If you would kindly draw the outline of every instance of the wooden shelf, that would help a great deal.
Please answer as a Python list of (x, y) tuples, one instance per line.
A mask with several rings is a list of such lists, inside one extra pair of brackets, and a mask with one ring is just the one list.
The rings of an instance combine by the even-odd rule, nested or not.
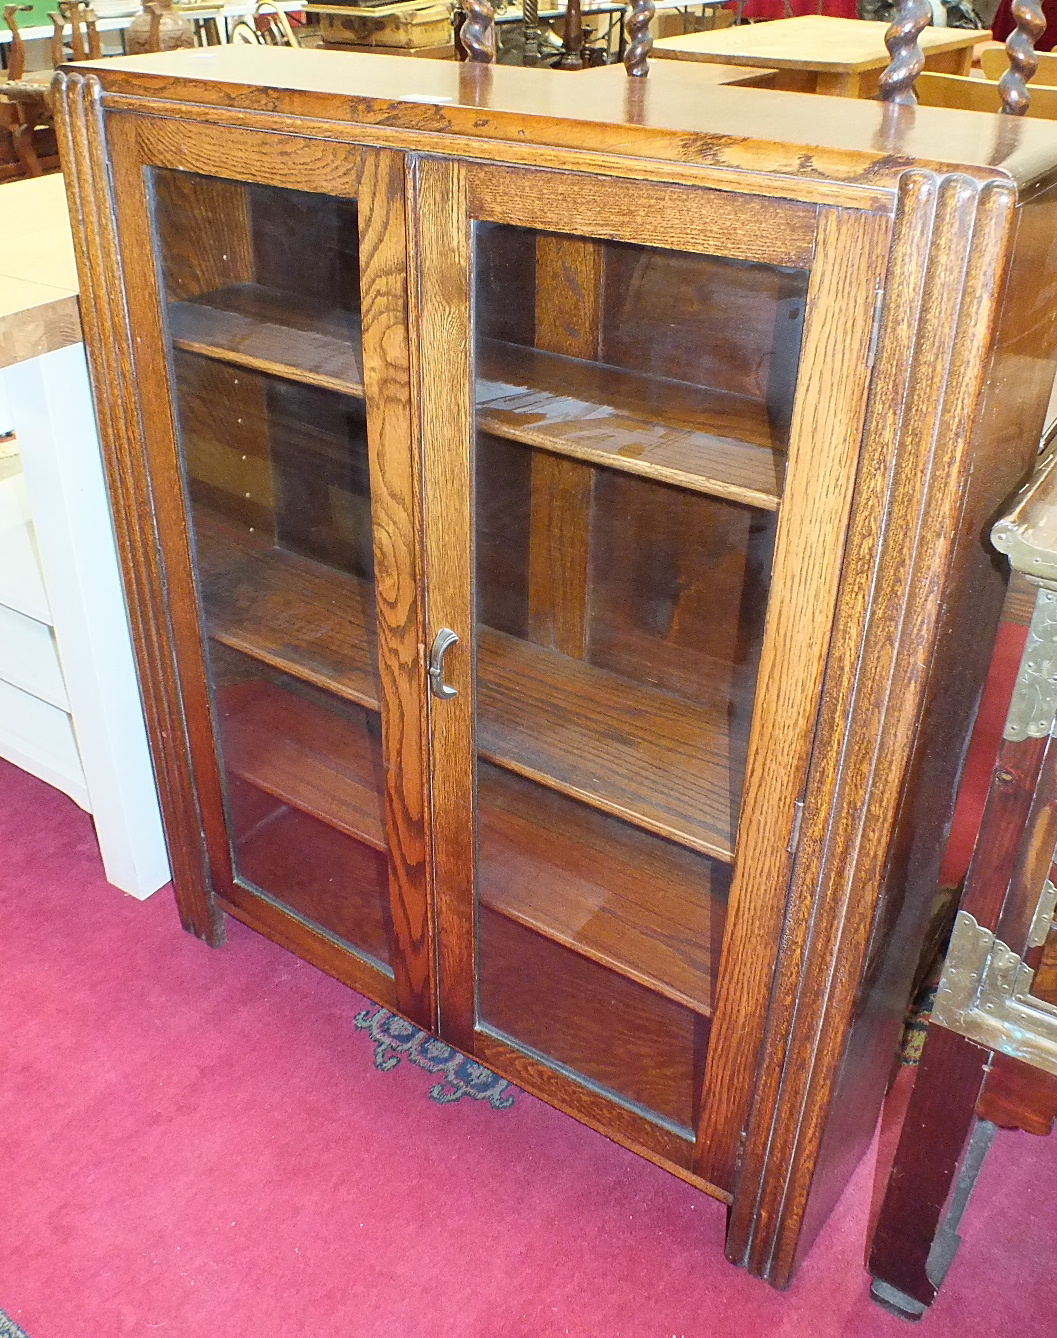
[(208, 630), (215, 640), (271, 666), (377, 711), (379, 698), (373, 586), (277, 547), (270, 547), (242, 529), (209, 517), (202, 506), (195, 511), (200, 575)]
[(359, 314), (336, 308), (326, 308), (311, 300), (249, 282), (169, 305), (170, 333), (175, 347), (256, 371), (332, 390), (359, 398), (364, 396)]
[(480, 376), (477, 385), (477, 423), (487, 432), (560, 454), (769, 510), (778, 509), (785, 467), (784, 444), (776, 441), (763, 404), (757, 400), (597, 363), (485, 339), (482, 344)]
[[(478, 744), (482, 757), (697, 851), (730, 862), (733, 857), (733, 824), (742, 782), (732, 762), (727, 712), (702, 706), (485, 627), (479, 636)], [(197, 524), (209, 634), (223, 644), (375, 710), (378, 705), (372, 620), (373, 592), (367, 583), (257, 541), (219, 522)]]
[(711, 1015), (713, 952), (718, 960), (729, 884), (729, 868), (484, 763), (479, 767), (480, 835), (479, 893), (482, 903), (511, 919), (702, 1014)]
[[(711, 1015), (712, 948), (719, 949), (729, 877), (727, 868), (483, 762), (479, 770), (480, 814), (480, 897), (485, 906), (701, 1014)], [(365, 726), (341, 717), (272, 684), (257, 682), (229, 686), (218, 693), (224, 763), (230, 772), (270, 796), (377, 850), (386, 849), (378, 745)]]
[[(776, 438), (763, 404), (755, 399), (487, 339), (480, 349), (480, 376), (477, 387), (478, 425), (487, 432), (561, 455), (648, 477), (771, 511), (778, 508), (785, 466), (784, 444)], [(170, 327), (175, 347), (261, 372), (363, 398), (359, 316), (248, 282), (170, 306)]]
[(386, 850), (380, 783), (380, 762), (377, 745), (366, 729), (270, 683), (256, 682), (228, 686), (217, 693), (224, 765), (233, 774), (289, 806), (318, 819), (377, 850)]

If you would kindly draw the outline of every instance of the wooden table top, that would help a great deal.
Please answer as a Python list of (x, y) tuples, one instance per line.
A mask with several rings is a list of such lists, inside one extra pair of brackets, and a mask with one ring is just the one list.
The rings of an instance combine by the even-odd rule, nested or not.
[(82, 338), (78, 305), (78, 283), (63, 178), (59, 173), (0, 185), (0, 214), (4, 221), (4, 245), (0, 254), (0, 368), (79, 342)]
[[(744, 85), (754, 85), (766, 82), (767, 76), (774, 73), (772, 69), (720, 63), (716, 61), (699, 67), (693, 71), (695, 86)], [(628, 86), (628, 76), (622, 61), (614, 64), (593, 67), (577, 72), (578, 78), (590, 79), (593, 96), (595, 89), (603, 86), (621, 93), (626, 93)], [(680, 4), (694, 3), (694, 0), (679, 0)]]
[[(841, 73), (860, 73), (886, 67), (890, 59), (884, 40), (887, 23), (814, 15), (809, 15), (660, 39), (653, 44), (653, 56), (679, 60), (712, 62)], [(919, 40), (925, 54), (961, 49), (990, 39), (990, 32), (981, 30), (928, 27), (922, 33)]]

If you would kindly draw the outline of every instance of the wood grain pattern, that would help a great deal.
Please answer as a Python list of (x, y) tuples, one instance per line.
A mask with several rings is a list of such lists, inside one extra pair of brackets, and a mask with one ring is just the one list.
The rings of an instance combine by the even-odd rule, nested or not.
[[(921, 934), (922, 900), (931, 893), (931, 859), (914, 898), (904, 901), (914, 839), (921, 839), (938, 864), (942, 826), (953, 799), (958, 751), (969, 725), (964, 689), (941, 695), (958, 728), (937, 753), (918, 752), (917, 766), (942, 757), (945, 766), (928, 778), (934, 800), (926, 818), (911, 806), (924, 780), (907, 768), (928, 696), (944, 679), (932, 679), (920, 647), (936, 645), (947, 611), (965, 622), (998, 616), (986, 583), (993, 566), (978, 546), (976, 526), (994, 505), (1000, 476), (960, 469), (987, 364), (983, 352), (995, 338), (1002, 293), (992, 269), (965, 260), (988, 252), (1004, 274), (1011, 240), (1013, 197), (1002, 185), (977, 190), (958, 176), (938, 181), (911, 172), (904, 187), (905, 230), (897, 243), (890, 292), (919, 296), (917, 325), (882, 328), (874, 412), (867, 432), (860, 508), (872, 489), (892, 488), (890, 503), (916, 538), (908, 553), (905, 540), (889, 555), (860, 527), (846, 562), (845, 601), (831, 656), (820, 738), (834, 740), (815, 756), (812, 781), (837, 798), (826, 823), (815, 820), (809, 798), (796, 878), (818, 891), (812, 920), (801, 914), (785, 927), (790, 977), (779, 962), (764, 1091), (783, 1065), (780, 1089), (798, 1091), (802, 1119), (750, 1133), (746, 1161), (762, 1181), (752, 1229), (739, 1213), (735, 1239), (748, 1242), (747, 1255), (777, 1280), (788, 1276), (869, 1137), (884, 1078), (871, 1057), (896, 1034), (895, 1010), (884, 1004), (889, 990), (909, 989), (908, 953), (881, 955), (864, 979), (886, 991), (865, 1014), (857, 997), (871, 942), (879, 946), (904, 934), (910, 944)], [(936, 270), (921, 273), (916, 228), (937, 233), (932, 256), (959, 257), (959, 278), (934, 289)], [(930, 599), (923, 572), (949, 571), (959, 547), (966, 567), (951, 589), (964, 591), (965, 604)], [(821, 1015), (797, 1003), (792, 978), (819, 981), (827, 1005)], [(996, 445), (995, 465), (1008, 489), (1025, 465)], [(861, 723), (845, 744), (836, 747), (833, 710)], [(845, 647), (855, 622), (868, 616), (863, 590), (871, 590), (872, 626), (857, 633), (853, 662)], [(876, 888), (891, 877), (885, 898), (864, 916), (863, 878)], [(859, 872), (853, 887), (844, 870), (853, 846)], [(987, 601), (973, 612), (972, 581), (980, 581)], [(907, 382), (904, 360), (912, 356), (924, 374)], [(943, 351), (926, 352), (921, 338), (943, 339)], [(788, 1224), (804, 1213), (799, 1241), (794, 1243)], [(904, 822), (905, 842), (889, 842), (895, 823)], [(945, 717), (937, 705), (925, 724), (934, 729)], [(851, 1051), (846, 1030), (865, 1019)], [(987, 659), (967, 660), (982, 677)], [(960, 667), (956, 661), (939, 662), (948, 674)]]
[[(731, 772), (729, 728), (722, 705), (700, 706), (494, 630), (482, 629), (480, 640), (479, 725), (482, 756), (703, 853), (731, 859), (731, 798), (740, 792), (740, 778)], [(373, 665), (369, 594), (357, 580), (277, 549), (266, 550), (249, 536), (202, 524), (203, 589), (211, 635), (223, 644), (374, 710), (379, 704), (378, 682)]]
[(470, 266), (471, 238), (466, 206), (466, 172), (463, 163), (425, 159), (409, 165), (408, 205), (413, 249), (417, 257), (410, 293), (411, 323), (420, 334), (411, 352), (416, 416), (415, 429), (429, 448), (423, 455), (424, 522), (428, 621), (427, 648), (442, 627), (453, 629), (461, 640), (445, 657), (446, 681), (458, 689), (457, 699), (430, 703), (431, 779), (440, 1034), (468, 1053), (474, 1053), (475, 988), (476, 848), (473, 818), (476, 784), (472, 741), (475, 710), (474, 583), (471, 506), (474, 485)]
[(587, 649), (587, 611), (589, 595), (591, 499), (594, 487), (594, 471), (585, 465), (540, 451), (533, 453), (531, 464), (531, 532), (529, 562), (529, 635), (534, 642), (575, 658), (583, 658)]
[(694, 1125), (700, 1078), (700, 1054), (707, 1041), (707, 1021), (686, 1008), (567, 949), (483, 905), (479, 912), (479, 1013), (481, 1025), (509, 1037), (541, 1059), (549, 1060), (637, 1107), (648, 1117), (653, 1111), (688, 1136)]
[[(776, 507), (785, 462), (777, 449), (781, 444), (764, 405), (757, 400), (485, 339), (481, 349), (478, 423), (483, 430), (576, 459), (603, 464), (771, 509)], [(175, 346), (235, 365), (363, 397), (359, 322), (354, 313), (319, 308), (314, 302), (245, 283), (172, 307), (170, 319)]]
[(779, 212), (750, 196), (727, 192), (711, 194), (705, 202), (689, 188), (671, 185), (662, 193), (646, 182), (597, 178), (587, 192), (580, 177), (568, 172), (548, 173), (545, 193), (532, 189), (533, 175), (521, 170), (477, 165), (471, 179), (469, 202), (474, 217), (541, 231), (651, 245), (662, 243), (665, 248), (708, 253), (778, 265), (799, 266), (810, 264), (814, 249), (816, 209), (792, 200)]
[(489, 432), (588, 462), (601, 464), (775, 510), (785, 464), (764, 404), (755, 400), (617, 368), (484, 340), (478, 389), (478, 424)]
[[(587, 613), (589, 598), (591, 503), (595, 472), (577, 463), (534, 451), (531, 466), (529, 578), (529, 630), (533, 641), (582, 659), (587, 650)], [(587, 360), (598, 358), (604, 261), (601, 248), (591, 240), (543, 235), (535, 239), (535, 287), (534, 340), (537, 349)], [(480, 403), (487, 355), (480, 341), (477, 349), (478, 379), (475, 395)]]
[[(767, 1012), (767, 986), (781, 932), (791, 864), (789, 849), (795, 802), (803, 796), (841, 570), (837, 535), (844, 535), (850, 516), (868, 382), (867, 353), (888, 238), (884, 221), (866, 216), (822, 214), (817, 259), (812, 271), (785, 492), (779, 519), (772, 582), (772, 607), (765, 631), (742, 809), (745, 816), (737, 834), (735, 873), (717, 991), (717, 1023), (710, 1048), (696, 1168), (706, 1180), (733, 1188), (740, 1140), (748, 1119)], [(751, 1195), (734, 1199), (736, 1214), (753, 1212)]]
[(364, 161), (359, 214), (360, 287), (363, 317), (364, 386), (368, 402), (367, 428), (374, 549), (373, 563), (383, 757), (385, 761), (385, 812), (389, 851), (389, 885), (394, 934), (396, 987), (400, 1010), (428, 1028), (436, 1025), (435, 947), (428, 868), (428, 745), (424, 654), (426, 613), (422, 596), (422, 460), (415, 434), (407, 286), (407, 224), (404, 161), (398, 154), (376, 153)]
[(676, 1130), (607, 1097), (597, 1090), (543, 1062), (506, 1038), (483, 1028), (476, 1035), (475, 1051), (481, 1061), (525, 1090), (568, 1113), (599, 1132), (645, 1157), (725, 1203), (730, 1197), (723, 1191), (701, 1181), (688, 1170), (693, 1143)]
[(729, 869), (486, 764), (480, 768), (481, 805), (479, 893), (482, 903), (705, 1016), (711, 1012), (712, 978), (724, 921)]
[[(133, 183), (124, 207), (128, 212), (144, 208), (133, 146), (112, 128), (104, 152), (100, 100), (101, 88), (94, 76), (58, 75), (55, 86), (57, 122), (68, 171), (67, 181), (71, 218), (83, 221), (74, 234), (83, 301), (82, 313), (110, 492), (116, 503), (113, 514), (128, 603), (133, 644), (144, 690), (144, 709), (181, 919), (186, 928), (215, 945), (223, 941), (222, 919), (215, 905), (202, 835), (201, 801), (188, 752), (185, 715), (176, 677), (174, 635), (160, 559), (162, 523), (146, 461), (143, 418), (133, 390), (136, 378), (123, 372), (134, 365), (134, 343), (129, 326), (143, 296), (124, 289), (127, 276), (121, 263), (111, 183), (129, 176)], [(142, 232), (130, 243), (125, 235), (120, 240), (124, 254), (148, 254), (149, 243)], [(164, 366), (160, 337), (155, 345), (153, 366)]]
[(184, 350), (204, 354), (235, 365), (316, 385), (362, 399), (364, 394), (359, 315), (336, 308), (320, 310), (316, 302), (247, 282), (204, 294), (193, 301), (175, 302), (170, 309), (170, 327), (174, 346)]
[(242, 183), (171, 170), (153, 172), (153, 199), (157, 249), (167, 300), (178, 303), (232, 285), (252, 281), (255, 271), (248, 190)]
[[(978, 680), (997, 572), (979, 536), (1034, 446), (1032, 422), (1053, 380), (1054, 226), (1044, 201), (1057, 176), (1057, 129), (1041, 123), (847, 102), (837, 119), (822, 99), (696, 85), (679, 61), (645, 81), (603, 71), (578, 75), (260, 48), (104, 63), (87, 97), (66, 78), (64, 121), (82, 255), (97, 313), (89, 332), (148, 701), (187, 923), (216, 938), (226, 908), (390, 1006), (421, 1012), (451, 1041), (731, 1204), (729, 1254), (783, 1286), (872, 1125), (932, 853), (938, 849)], [(506, 436), (476, 418), (472, 382), (476, 234), (488, 265), (488, 225), (558, 234), (585, 275), (603, 254), (599, 337), (561, 351), (527, 347), (570, 315), (530, 284), (482, 336), (622, 382), (648, 368), (680, 415), (697, 392), (735, 391), (763, 440), (732, 429), (701, 473), (728, 489), (745, 458), (772, 461), (754, 508), (678, 484), (686, 505), (638, 508), (632, 559), (601, 584), (598, 565), (618, 539), (621, 497), (677, 495), (676, 483)], [(270, 848), (266, 833), (283, 827), (321, 852), (351, 839), (319, 815), (342, 792), (316, 761), (279, 757), (305, 793), (240, 760), (241, 857), (290, 904), (231, 871), (188, 530), (207, 531), (209, 510), (227, 518), (217, 564), (202, 575), (217, 662), (250, 656), (229, 678), (286, 673), (299, 700), (329, 691), (335, 717), (381, 719), (389, 864), (393, 977), (345, 941), (344, 912), (291, 844)], [(221, 180), (216, 197), (243, 195), (253, 246), (224, 249), (237, 224), (191, 228), (201, 272), (183, 260), (188, 301), (249, 282), (352, 311), (364, 270), (362, 395), (349, 331), (280, 329), (252, 367), (197, 342), (177, 360), (204, 360), (192, 517), (180, 477), (163, 303), (150, 257), (152, 166)], [(535, 604), (564, 534), (586, 575), (585, 659), (529, 642), (532, 453), (566, 480), (594, 471), (590, 510), (617, 503), (606, 541), (541, 514)], [(227, 430), (208, 405), (235, 376), (265, 383), (269, 477), (223, 451)], [(522, 1047), (474, 1023), (477, 914), (549, 982), (542, 993), (503, 962), (493, 998)], [(442, 626), (460, 636), (445, 665), (455, 699), (427, 698), (423, 661)], [(304, 270), (287, 278), (274, 187), (292, 190)], [(503, 544), (502, 507), (513, 496), (509, 557), (483, 579), (475, 554), (475, 487), (481, 486), (481, 560)], [(624, 1067), (604, 1041), (618, 995), (617, 1023), (645, 1019)], [(381, 851), (362, 843), (341, 876), (375, 888)], [(580, 575), (560, 616), (562, 646), (579, 649)], [(235, 495), (247, 477), (251, 504), (276, 522), (260, 543)], [(614, 628), (601, 665), (591, 662), (602, 605)], [(503, 627), (476, 635), (476, 587)], [(870, 369), (876, 293), (887, 293), (875, 370)], [(586, 508), (586, 490), (560, 485), (569, 517)], [(256, 358), (260, 327), (224, 337)], [(344, 203), (332, 228), (313, 207), (335, 193)], [(1014, 230), (1017, 279), (998, 323)], [(669, 316), (673, 348), (644, 364)], [(715, 571), (715, 626), (698, 586)], [(487, 801), (496, 765), (509, 803)], [(274, 354), (288, 333), (311, 354)], [(705, 646), (695, 702), (693, 648)], [(756, 711), (744, 737), (758, 661)]]
[(697, 705), (500, 633), (482, 631), (480, 642), (479, 707), (479, 744), (482, 756), (693, 849), (729, 862), (732, 857), (732, 808), (736, 810), (741, 778), (733, 773), (728, 721), (724, 709)]

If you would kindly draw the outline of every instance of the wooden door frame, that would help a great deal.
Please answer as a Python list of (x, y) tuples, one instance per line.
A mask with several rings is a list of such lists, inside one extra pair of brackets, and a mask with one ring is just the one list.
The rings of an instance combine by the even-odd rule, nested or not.
[(435, 1022), (434, 951), (429, 887), (425, 675), (421, 625), (420, 472), (410, 429), (403, 154), (323, 140), (115, 111), (101, 114), (97, 80), (69, 75), (61, 119), (69, 155), (71, 203), (92, 225), (80, 272), (92, 276), (83, 304), (100, 324), (89, 345), (108, 476), (155, 770), (158, 774), (178, 907), (185, 927), (215, 945), (222, 941), (224, 910), (306, 956), (301, 922), (276, 905), (245, 903), (234, 880), (214, 734), (176, 421), (162, 296), (151, 259), (133, 272), (126, 258), (154, 256), (152, 217), (145, 170), (153, 167), (359, 200), (361, 237), (369, 242), (361, 276), (361, 294), (375, 316), (365, 339), (373, 346), (368, 437), (376, 552), (381, 555), (377, 597), (383, 745), (390, 764), (385, 767), (390, 899), (395, 931), (392, 980), (356, 954), (314, 934), (311, 958), (319, 967), (429, 1028)]
[[(475, 219), (648, 244), (665, 235), (676, 248), (786, 265), (812, 266), (802, 358), (820, 368), (798, 388), (785, 495), (780, 515), (773, 591), (760, 669), (762, 709), (755, 711), (743, 812), (757, 815), (739, 831), (735, 881), (709, 1058), (720, 1086), (706, 1087), (704, 1152), (691, 1175), (655, 1149), (649, 1156), (729, 1201), (741, 1131), (748, 1119), (782, 927), (792, 857), (788, 851), (796, 799), (803, 798), (840, 578), (843, 540), (849, 521), (870, 377), (869, 352), (892, 226), (884, 214), (789, 203), (789, 229), (780, 227), (783, 202), (769, 202), (769, 228), (758, 234), (759, 200), (708, 188), (705, 210), (701, 190), (606, 179), (598, 191), (590, 174), (490, 167), (430, 156), (416, 164), (412, 216), (421, 338), (419, 395), (430, 420), (426, 487), (434, 510), (426, 514), (429, 632), (451, 625), (472, 643), (472, 535), (473, 461), (471, 232)], [(440, 1015), (445, 1037), (494, 1064), (507, 1057), (474, 1030), (474, 841), (465, 816), (474, 811), (474, 648), (470, 643), (451, 665), (459, 701), (433, 707), (436, 812)], [(520, 1077), (613, 1136), (593, 1102), (570, 1098), (571, 1079), (543, 1081), (542, 1066), (525, 1060)], [(642, 1150), (642, 1136), (630, 1121), (614, 1135)], [(635, 193), (638, 209), (616, 208), (626, 187)], [(559, 224), (549, 207), (556, 192), (564, 202)], [(723, 991), (736, 991), (741, 982), (738, 1004), (723, 1006)], [(669, 221), (669, 233), (657, 228), (657, 210)]]

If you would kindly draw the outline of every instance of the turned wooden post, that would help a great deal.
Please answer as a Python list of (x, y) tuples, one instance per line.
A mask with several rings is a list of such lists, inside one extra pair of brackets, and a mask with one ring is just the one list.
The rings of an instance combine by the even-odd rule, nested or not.
[(496, 40), (493, 5), (487, 0), (464, 0), (465, 19), (461, 27), (459, 35), (469, 62), (479, 64), (494, 64), (496, 52)]
[(1034, 44), (1045, 28), (1046, 22), (1039, 0), (1014, 0), (1012, 11), (1017, 26), (1007, 39), (1006, 46), (1010, 67), (999, 81), (999, 89), (1002, 100), (1002, 112), (1011, 115), (1024, 116), (1031, 101), (1026, 85), (1036, 72), (1038, 65)]
[(648, 58), (652, 45), (652, 37), (649, 31), (649, 27), (655, 12), (654, 0), (634, 0), (626, 24), (626, 30), (628, 41), (624, 62), (628, 75), (632, 77), (645, 77), (648, 73)]
[(559, 65), (562, 69), (578, 70), (583, 68), (583, 60), (582, 51), (584, 39), (582, 21), (581, 0), (567, 0), (567, 7), (563, 38), (564, 52)]
[(527, 66), (537, 67), (540, 62), (540, 32), (538, 16), (538, 0), (523, 0), (523, 26), (524, 48), (523, 63)]
[(931, 21), (932, 11), (928, 0), (901, 0), (899, 8), (885, 35), (885, 43), (891, 57), (889, 65), (881, 75), (879, 96), (881, 100), (903, 105), (916, 105), (916, 97), (913, 90), (916, 79), (924, 67), (924, 55), (918, 41), (920, 34)]

